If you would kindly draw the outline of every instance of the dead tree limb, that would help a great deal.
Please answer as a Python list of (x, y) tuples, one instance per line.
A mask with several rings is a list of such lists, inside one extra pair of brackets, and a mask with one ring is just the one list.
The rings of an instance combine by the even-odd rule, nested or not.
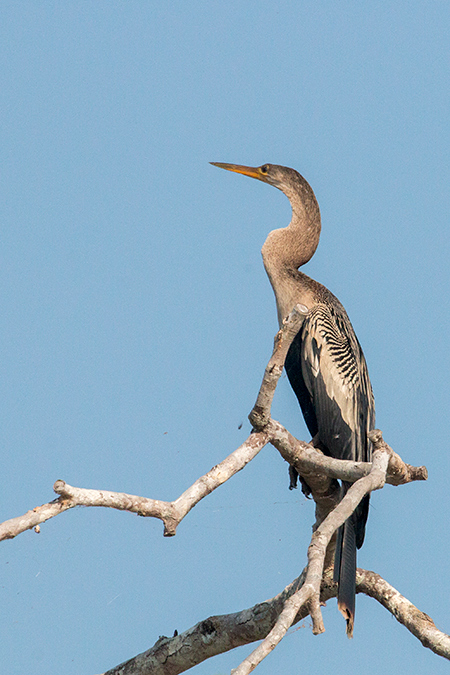
[(378, 574), (370, 571), (359, 569), (357, 573), (357, 592), (365, 594), (375, 599), (381, 604), (425, 646), (436, 654), (450, 660), (450, 636), (439, 630), (429, 616), (416, 607)]
[[(262, 640), (267, 636), (274, 626), (287, 600), (295, 594), (301, 587), (305, 578), (305, 570), (301, 575), (275, 597), (252, 607), (235, 613), (210, 617), (201, 621), (186, 631), (174, 637), (161, 637), (153, 647), (131, 659), (107, 671), (102, 675), (177, 675), (210, 658), (240, 646)], [(381, 604), (425, 646), (438, 655), (450, 660), (450, 636), (437, 629), (430, 618), (413, 605), (381, 577), (373, 572), (358, 568), (357, 573), (357, 592), (365, 594), (375, 599)], [(324, 603), (337, 596), (337, 584), (327, 577), (322, 582), (320, 601)], [(310, 614), (306, 602), (300, 608), (294, 620), (293, 625), (306, 618)], [(422, 630), (421, 636), (417, 633)]]
[(249, 416), (251, 424), (258, 430), (265, 427), (268, 423), (270, 419), (271, 406), (278, 381), (283, 371), (285, 360), (290, 346), (294, 338), (299, 331), (308, 313), (308, 308), (301, 304), (297, 304), (289, 316), (283, 322), (282, 327), (275, 336), (273, 353), (266, 367), (261, 386), (254, 406)]
[[(290, 344), (300, 328), (308, 311), (304, 305), (297, 305), (284, 322), (274, 341), (274, 349), (266, 369), (256, 403), (249, 417), (255, 431), (240, 447), (198, 480), (173, 502), (162, 501), (124, 493), (73, 487), (61, 480), (56, 481), (53, 487), (59, 498), (29, 511), (23, 515), (0, 523), (0, 541), (13, 538), (24, 531), (35, 528), (47, 520), (75, 506), (98, 506), (125, 510), (142, 516), (160, 518), (164, 524), (164, 536), (175, 536), (178, 524), (197, 503), (247, 465), (269, 441), (288, 463), (295, 467), (299, 474), (306, 477), (318, 508), (318, 523), (338, 502), (337, 490), (333, 489), (333, 480), (338, 479), (354, 482), (370, 472), (371, 464), (340, 460), (325, 456), (311, 444), (296, 439), (279, 423), (270, 417), (273, 397)], [(407, 465), (389, 448), (391, 458), (386, 482), (398, 485), (415, 480), (425, 480), (427, 476), (426, 468)]]
[(233, 671), (233, 675), (248, 675), (278, 644), (292, 625), (301, 607), (307, 604), (312, 621), (314, 634), (319, 634), (325, 631), (320, 604), (320, 593), (327, 547), (333, 535), (342, 524), (349, 518), (363, 497), (374, 490), (380, 489), (384, 486), (389, 457), (387, 450), (381, 447), (374, 450), (372, 466), (370, 473), (354, 483), (340, 502), (327, 516), (314, 532), (308, 550), (308, 564), (306, 570), (305, 580), (301, 588), (288, 599), (273, 628), (260, 645)]
[[(324, 455), (310, 444), (296, 439), (278, 422), (270, 419), (263, 430), (251, 434), (241, 446), (199, 479), (174, 501), (170, 502), (123, 493), (74, 487), (61, 480), (56, 481), (53, 487), (59, 498), (0, 524), (0, 541), (13, 538), (24, 531), (31, 529), (69, 509), (79, 506), (103, 507), (124, 510), (146, 517), (160, 518), (164, 524), (164, 536), (171, 536), (175, 535), (178, 524), (198, 502), (246, 466), (268, 442), (275, 446), (285, 460), (294, 466), (300, 474), (306, 476), (313, 490), (313, 495), (318, 503), (322, 497), (332, 507), (337, 503), (330, 498), (331, 492), (330, 487), (332, 479), (342, 479), (353, 482), (368, 474), (371, 468), (371, 463), (360, 463), (334, 459)], [(416, 480), (425, 480), (427, 476), (426, 467), (413, 467), (404, 463), (399, 456), (389, 449), (394, 457), (394, 469), (391, 478), (391, 462), (388, 471), (387, 482), (397, 485)]]
[(164, 526), (164, 536), (175, 536), (177, 526), (192, 508), (202, 499), (246, 466), (268, 442), (267, 432), (253, 433), (239, 448), (201, 477), (173, 502), (160, 501), (138, 496), (102, 490), (94, 490), (70, 486), (62, 480), (56, 481), (52, 489), (61, 496), (53, 501), (31, 510), (21, 516), (6, 521), (0, 524), (0, 540), (10, 539), (25, 531), (33, 528), (64, 511), (77, 506), (106, 507), (124, 510), (143, 516), (162, 519)]

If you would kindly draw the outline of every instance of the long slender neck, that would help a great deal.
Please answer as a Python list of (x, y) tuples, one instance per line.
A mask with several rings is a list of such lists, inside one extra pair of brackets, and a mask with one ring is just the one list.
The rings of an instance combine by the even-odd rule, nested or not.
[(279, 325), (289, 313), (298, 302), (310, 307), (314, 302), (312, 280), (297, 270), (310, 260), (316, 250), (319, 241), (321, 226), (320, 214), (318, 205), (312, 190), (305, 180), (306, 188), (301, 190), (281, 188), (289, 199), (292, 207), (292, 220), (286, 228), (277, 229), (270, 232), (262, 248), (262, 253), (264, 265), (275, 294), (278, 314)]

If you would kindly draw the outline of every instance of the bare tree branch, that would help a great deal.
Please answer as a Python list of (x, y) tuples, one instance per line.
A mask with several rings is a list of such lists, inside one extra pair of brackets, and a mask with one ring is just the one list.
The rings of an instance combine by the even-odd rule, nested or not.
[[(152, 648), (103, 674), (109, 675), (177, 675), (214, 656), (231, 650), (237, 647), (264, 639), (273, 627), (287, 600), (301, 588), (306, 575), (304, 570), (301, 575), (275, 597), (245, 610), (227, 615), (211, 616), (173, 638), (161, 637)], [(450, 636), (437, 629), (431, 619), (413, 605), (381, 577), (373, 572), (358, 568), (357, 573), (357, 592), (365, 594), (377, 600), (402, 624), (427, 647), (440, 656), (450, 660)], [(322, 582), (320, 601), (324, 603), (337, 596), (337, 584), (333, 582), (331, 577), (326, 577)], [(293, 622), (295, 624), (308, 616), (309, 610), (305, 602), (300, 608)], [(422, 636), (417, 633), (420, 625), (423, 629)]]
[(24, 514), (20, 516), (7, 520), (0, 524), (0, 541), (13, 538), (25, 531), (34, 528), (39, 532), (39, 525), (53, 517), (77, 505), (66, 499), (60, 498), (52, 501), (41, 506), (36, 507)]
[(249, 420), (254, 427), (259, 430), (263, 428), (268, 424), (270, 417), (271, 406), (278, 381), (283, 371), (285, 360), (290, 346), (294, 338), (299, 331), (309, 311), (307, 307), (301, 304), (297, 304), (294, 308), (291, 313), (283, 322), (282, 328), (277, 333), (274, 340), (274, 347), (272, 355), (265, 370), (264, 376), (256, 402), (249, 416)]
[(160, 518), (164, 524), (164, 536), (175, 536), (177, 526), (192, 508), (202, 499), (247, 465), (269, 441), (266, 432), (252, 433), (243, 444), (220, 463), (212, 468), (209, 472), (200, 478), (173, 502), (160, 501), (138, 496), (102, 490), (95, 490), (73, 487), (61, 480), (56, 481), (53, 487), (55, 492), (61, 495), (59, 499), (34, 509), (21, 516), (6, 521), (0, 524), (0, 540), (10, 539), (25, 531), (34, 527), (68, 509), (78, 506), (98, 506), (126, 510), (142, 516)]
[[(304, 572), (279, 594), (273, 598), (236, 613), (209, 617), (181, 634), (170, 638), (162, 636), (152, 648), (103, 674), (110, 675), (177, 675), (211, 657), (243, 645), (264, 639), (275, 623), (287, 599), (301, 587), (305, 577)], [(322, 597), (323, 602), (336, 595), (336, 590), (331, 583), (324, 590)], [(304, 606), (297, 616), (296, 622), (308, 616), (309, 610)]]
[[(179, 523), (198, 502), (246, 466), (268, 442), (275, 446), (284, 459), (294, 466), (300, 474), (305, 476), (313, 489), (313, 496), (317, 503), (324, 499), (328, 506), (326, 512), (335, 506), (337, 500), (330, 489), (331, 479), (342, 479), (353, 482), (370, 473), (371, 464), (335, 459), (324, 455), (310, 444), (296, 439), (278, 422), (270, 419), (262, 431), (252, 433), (242, 445), (198, 480), (172, 503), (124, 493), (73, 487), (61, 480), (55, 481), (54, 490), (61, 497), (46, 504), (34, 508), (23, 515), (0, 523), (0, 541), (13, 538), (24, 531), (31, 529), (69, 509), (79, 506), (98, 506), (130, 511), (142, 516), (159, 518), (164, 522), (164, 536), (174, 536)], [(427, 476), (426, 467), (413, 467), (405, 463), (387, 446), (391, 454), (387, 482), (398, 485), (415, 480), (425, 480)]]
[[(252, 433), (240, 447), (198, 480), (172, 503), (129, 494), (73, 487), (61, 480), (55, 481), (54, 490), (61, 497), (51, 502), (35, 508), (23, 515), (0, 524), (0, 541), (12, 538), (29, 529), (36, 528), (45, 521), (75, 506), (98, 506), (125, 510), (147, 517), (160, 518), (164, 524), (164, 536), (175, 536), (178, 524), (198, 502), (245, 467), (269, 441), (279, 451), (283, 458), (308, 480), (317, 508), (317, 522), (321, 522), (338, 501), (338, 492), (332, 481), (338, 479), (353, 482), (370, 473), (371, 464), (340, 460), (325, 456), (312, 445), (294, 438), (281, 424), (270, 418), (271, 405), (276, 386), (283, 369), (286, 356), (291, 343), (308, 313), (306, 306), (298, 304), (284, 322), (282, 327), (275, 337), (273, 353), (266, 368), (262, 384), (254, 407), (249, 417), (257, 433)], [(427, 476), (426, 468), (407, 465), (389, 448), (391, 456), (387, 482), (398, 485), (415, 480), (425, 480)]]
[(324, 564), (327, 547), (334, 533), (351, 515), (363, 497), (367, 494), (384, 486), (389, 457), (386, 448), (381, 447), (374, 449), (372, 467), (370, 473), (353, 484), (342, 500), (317, 528), (313, 534), (308, 551), (308, 562), (304, 584), (297, 592), (288, 599), (272, 630), (258, 647), (233, 671), (233, 675), (248, 675), (279, 643), (293, 623), (301, 606), (308, 604), (313, 624), (313, 634), (319, 634), (325, 631), (320, 606), (320, 595)]
[(357, 591), (365, 594), (375, 599), (381, 604), (425, 646), (438, 655), (450, 660), (450, 636), (439, 630), (429, 616), (417, 608), (379, 575), (374, 572), (358, 569), (357, 580)]
[[(325, 455), (310, 443), (298, 440), (291, 434), (277, 421), (270, 419), (264, 428), (269, 435), (270, 442), (279, 451), (283, 458), (297, 470), (299, 474), (309, 478), (316, 475), (321, 478), (325, 476), (333, 479), (340, 479), (349, 482), (354, 482), (364, 476), (368, 475), (371, 469), (371, 463), (336, 459)], [(427, 480), (428, 474), (425, 466), (416, 467), (405, 463), (386, 443), (390, 456), (386, 482), (396, 486), (419, 480)]]

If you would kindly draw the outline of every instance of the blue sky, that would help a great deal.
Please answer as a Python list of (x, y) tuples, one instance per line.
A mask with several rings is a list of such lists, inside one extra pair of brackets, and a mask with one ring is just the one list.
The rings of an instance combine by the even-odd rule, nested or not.
[[(209, 160), (257, 165), (269, 162), (295, 167), (310, 181), (321, 206), (323, 230), (318, 251), (305, 271), (331, 289), (346, 306), (366, 355), (376, 398), (377, 422), (386, 439), (407, 462), (428, 465), (429, 482), (384, 490), (374, 496), (360, 566), (377, 571), (448, 632), (448, 461), (449, 285), (449, 5), (443, 2), (202, 2), (3, 2), (0, 8), (1, 201), (2, 243), (0, 248), (2, 521), (52, 499), (54, 480), (171, 500), (238, 446), (250, 432), (248, 421), (277, 327), (274, 298), (259, 253), (268, 231), (287, 224), (291, 213), (285, 196), (265, 185), (209, 166)], [(163, 539), (161, 523), (109, 510), (75, 509), (0, 546), (2, 660), (9, 674), (99, 673), (150, 647), (161, 635), (184, 630), (209, 615), (236, 611), (275, 595), (303, 569), (314, 508), (299, 492), (289, 492), (286, 463), (269, 446), (241, 473), (194, 509), (171, 540)], [(425, 649), (373, 600), (358, 597), (355, 637), (349, 642), (334, 600), (325, 609), (326, 634), (313, 638), (308, 624), (291, 632), (257, 672), (358, 672), (363, 661), (366, 675), (380, 672), (445, 673), (449, 665)], [(309, 439), (295, 399), (284, 377), (277, 391), (273, 414), (299, 438)], [(196, 675), (227, 673), (250, 651), (249, 646), (196, 667)]]

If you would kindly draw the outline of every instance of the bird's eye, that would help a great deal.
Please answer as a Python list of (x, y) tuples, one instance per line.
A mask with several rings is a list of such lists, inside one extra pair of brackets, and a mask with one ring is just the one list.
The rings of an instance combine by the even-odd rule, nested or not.
[(266, 164), (261, 167), (261, 173), (266, 174), (268, 173), (269, 169), (269, 165)]

